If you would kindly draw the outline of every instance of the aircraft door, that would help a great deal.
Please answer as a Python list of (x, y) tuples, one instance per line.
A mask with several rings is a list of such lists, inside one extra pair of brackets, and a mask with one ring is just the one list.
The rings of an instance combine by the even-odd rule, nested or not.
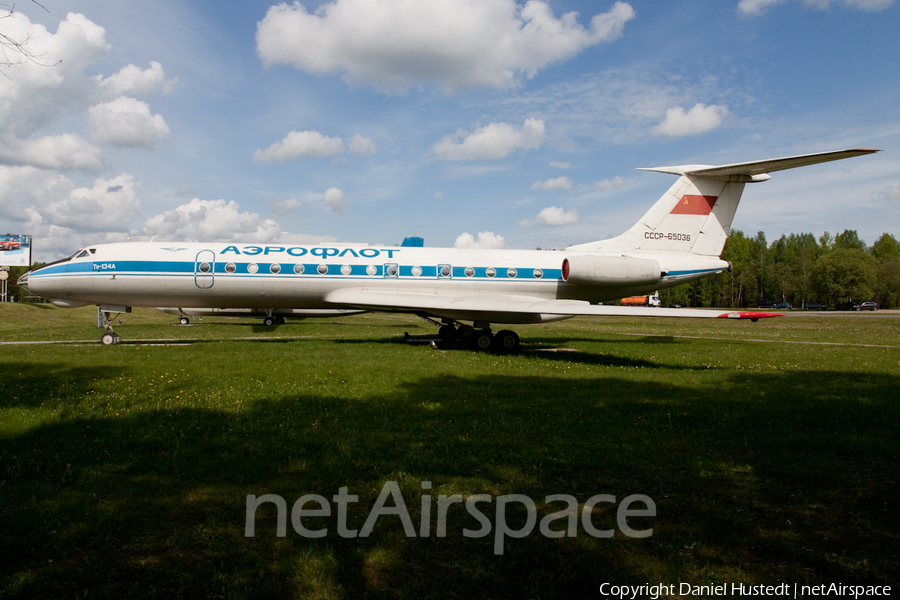
[(215, 254), (212, 250), (202, 250), (196, 256), (195, 262), (194, 277), (196, 287), (203, 289), (208, 289), (214, 286)]

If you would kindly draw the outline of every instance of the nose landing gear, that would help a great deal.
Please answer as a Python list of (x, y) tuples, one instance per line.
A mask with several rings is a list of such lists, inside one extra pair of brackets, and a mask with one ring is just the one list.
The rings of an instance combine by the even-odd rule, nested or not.
[(120, 336), (113, 330), (112, 323), (111, 313), (131, 313), (131, 307), (119, 306), (100, 306), (98, 309), (98, 324), (103, 327), (106, 331), (101, 337), (101, 344), (106, 345), (115, 345), (120, 343)]

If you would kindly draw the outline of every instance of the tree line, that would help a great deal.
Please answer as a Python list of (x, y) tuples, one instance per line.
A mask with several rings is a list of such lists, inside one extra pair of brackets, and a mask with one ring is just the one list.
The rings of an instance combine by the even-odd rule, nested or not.
[(844, 308), (850, 304), (876, 300), (881, 308), (900, 308), (900, 244), (893, 235), (885, 233), (869, 247), (853, 229), (833, 236), (827, 231), (817, 239), (812, 233), (783, 235), (769, 245), (763, 232), (758, 232), (755, 237), (748, 237), (742, 231), (734, 230), (727, 240), (721, 258), (734, 264), (732, 271), (660, 291), (662, 305), (677, 304), (684, 306), (739, 308), (755, 306), (760, 299), (789, 302), (796, 308), (814, 302), (833, 309)]

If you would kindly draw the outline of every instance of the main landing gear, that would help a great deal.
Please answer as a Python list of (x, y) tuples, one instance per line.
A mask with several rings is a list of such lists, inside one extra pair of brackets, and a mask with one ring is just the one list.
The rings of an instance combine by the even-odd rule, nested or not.
[(494, 334), (490, 328), (490, 324), (477, 322), (472, 326), (464, 325), (445, 319), (438, 330), (438, 334), (442, 341), (450, 342), (456, 340), (469, 342), (473, 349), (483, 351), (492, 350), (496, 352), (514, 352), (520, 348), (520, 338), (515, 332), (508, 330), (502, 330)]

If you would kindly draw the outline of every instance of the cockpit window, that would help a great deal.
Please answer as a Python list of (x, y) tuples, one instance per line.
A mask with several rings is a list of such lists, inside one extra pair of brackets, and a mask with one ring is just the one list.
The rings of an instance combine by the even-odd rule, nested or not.
[(87, 249), (80, 251), (75, 258), (81, 258), (87, 256), (90, 254)]

